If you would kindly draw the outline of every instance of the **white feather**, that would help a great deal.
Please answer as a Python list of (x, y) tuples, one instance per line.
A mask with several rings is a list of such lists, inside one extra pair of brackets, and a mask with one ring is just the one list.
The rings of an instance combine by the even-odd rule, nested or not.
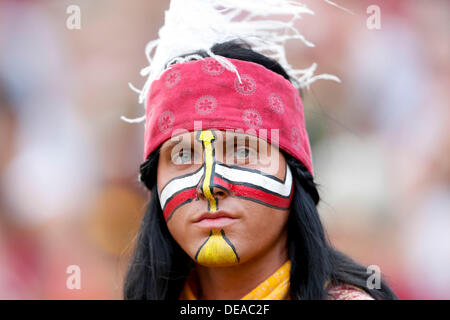
[[(139, 93), (139, 103), (144, 103), (153, 81), (159, 78), (174, 63), (180, 63), (195, 59), (203, 59), (197, 55), (192, 55), (182, 58), (178, 57), (203, 49), (210, 57), (215, 59), (227, 69), (235, 73), (240, 81), (239, 70), (228, 60), (223, 57), (213, 54), (210, 49), (214, 44), (236, 39), (242, 39), (251, 45), (254, 50), (278, 61), (281, 65), (294, 80), (294, 85), (298, 88), (308, 87), (313, 82), (318, 79), (326, 79), (341, 82), (338, 78), (332, 75), (324, 74), (315, 76), (314, 72), (317, 66), (315, 63), (306, 69), (295, 69), (287, 62), (285, 47), (286, 42), (293, 39), (302, 41), (305, 45), (313, 48), (314, 44), (307, 40), (294, 26), (295, 22), (305, 14), (314, 15), (313, 11), (297, 1), (283, 0), (171, 0), (170, 7), (165, 13), (165, 22), (159, 31), (159, 38), (151, 41), (146, 45), (145, 52), (149, 65), (141, 70), (141, 75), (147, 78), (142, 90), (132, 89)], [(145, 116), (134, 120), (126, 119), (130, 122), (145, 121)]]

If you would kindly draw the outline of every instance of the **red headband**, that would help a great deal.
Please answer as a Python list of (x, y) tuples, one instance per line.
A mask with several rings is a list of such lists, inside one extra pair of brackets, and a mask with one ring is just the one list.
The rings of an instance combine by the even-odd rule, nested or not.
[(259, 129), (267, 129), (267, 142), (271, 142), (270, 130), (279, 129), (279, 147), (302, 162), (313, 175), (310, 144), (305, 125), (302, 101), (297, 90), (290, 82), (280, 75), (256, 63), (233, 59), (228, 59), (238, 70), (241, 82), (235, 73), (224, 68), (219, 62), (212, 58), (175, 64), (168, 70), (164, 72), (160, 78), (152, 83), (147, 103), (146, 114), (145, 145), (144, 160), (165, 141), (170, 139), (174, 130), (183, 129), (191, 132), (198, 129), (194, 127), (194, 121), (201, 121), (201, 129), (234, 130), (240, 130), (259, 137), (260, 133)]

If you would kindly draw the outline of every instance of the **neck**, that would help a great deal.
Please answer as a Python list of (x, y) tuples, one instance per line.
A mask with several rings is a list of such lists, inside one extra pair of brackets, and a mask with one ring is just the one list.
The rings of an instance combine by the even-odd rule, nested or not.
[(198, 299), (203, 300), (239, 300), (265, 280), (284, 264), (288, 260), (287, 247), (287, 235), (286, 232), (278, 242), (273, 247), (262, 254), (236, 266), (226, 267), (207, 267), (196, 264), (196, 270), (199, 282), (199, 295)]

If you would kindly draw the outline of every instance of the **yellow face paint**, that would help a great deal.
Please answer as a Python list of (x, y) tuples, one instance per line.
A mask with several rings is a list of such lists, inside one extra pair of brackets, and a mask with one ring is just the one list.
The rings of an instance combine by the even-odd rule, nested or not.
[(203, 145), (204, 150), (205, 172), (204, 180), (202, 185), (203, 193), (209, 202), (209, 211), (213, 212), (217, 212), (217, 202), (216, 198), (212, 195), (210, 187), (214, 157), (213, 141), (215, 140), (215, 134), (210, 130), (205, 130), (200, 132), (199, 139)]
[(197, 262), (204, 265), (213, 266), (221, 266), (237, 264), (239, 261), (239, 257), (233, 245), (225, 235), (224, 229), (220, 230), (211, 230), (210, 234), (208, 238), (202, 245), (197, 252), (195, 258)]

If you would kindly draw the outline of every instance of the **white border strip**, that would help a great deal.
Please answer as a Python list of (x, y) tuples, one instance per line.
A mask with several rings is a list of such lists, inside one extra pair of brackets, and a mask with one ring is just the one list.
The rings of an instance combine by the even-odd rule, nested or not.
[(239, 183), (251, 184), (260, 187), (273, 193), (279, 194), (281, 196), (285, 197), (289, 196), (291, 192), (292, 182), (292, 175), (290, 170), (289, 165), (286, 164), (286, 176), (285, 181), (286, 182), (282, 183), (262, 174), (245, 170), (241, 170), (236, 168), (232, 168), (216, 163), (215, 172), (219, 174), (228, 180), (232, 182)]

